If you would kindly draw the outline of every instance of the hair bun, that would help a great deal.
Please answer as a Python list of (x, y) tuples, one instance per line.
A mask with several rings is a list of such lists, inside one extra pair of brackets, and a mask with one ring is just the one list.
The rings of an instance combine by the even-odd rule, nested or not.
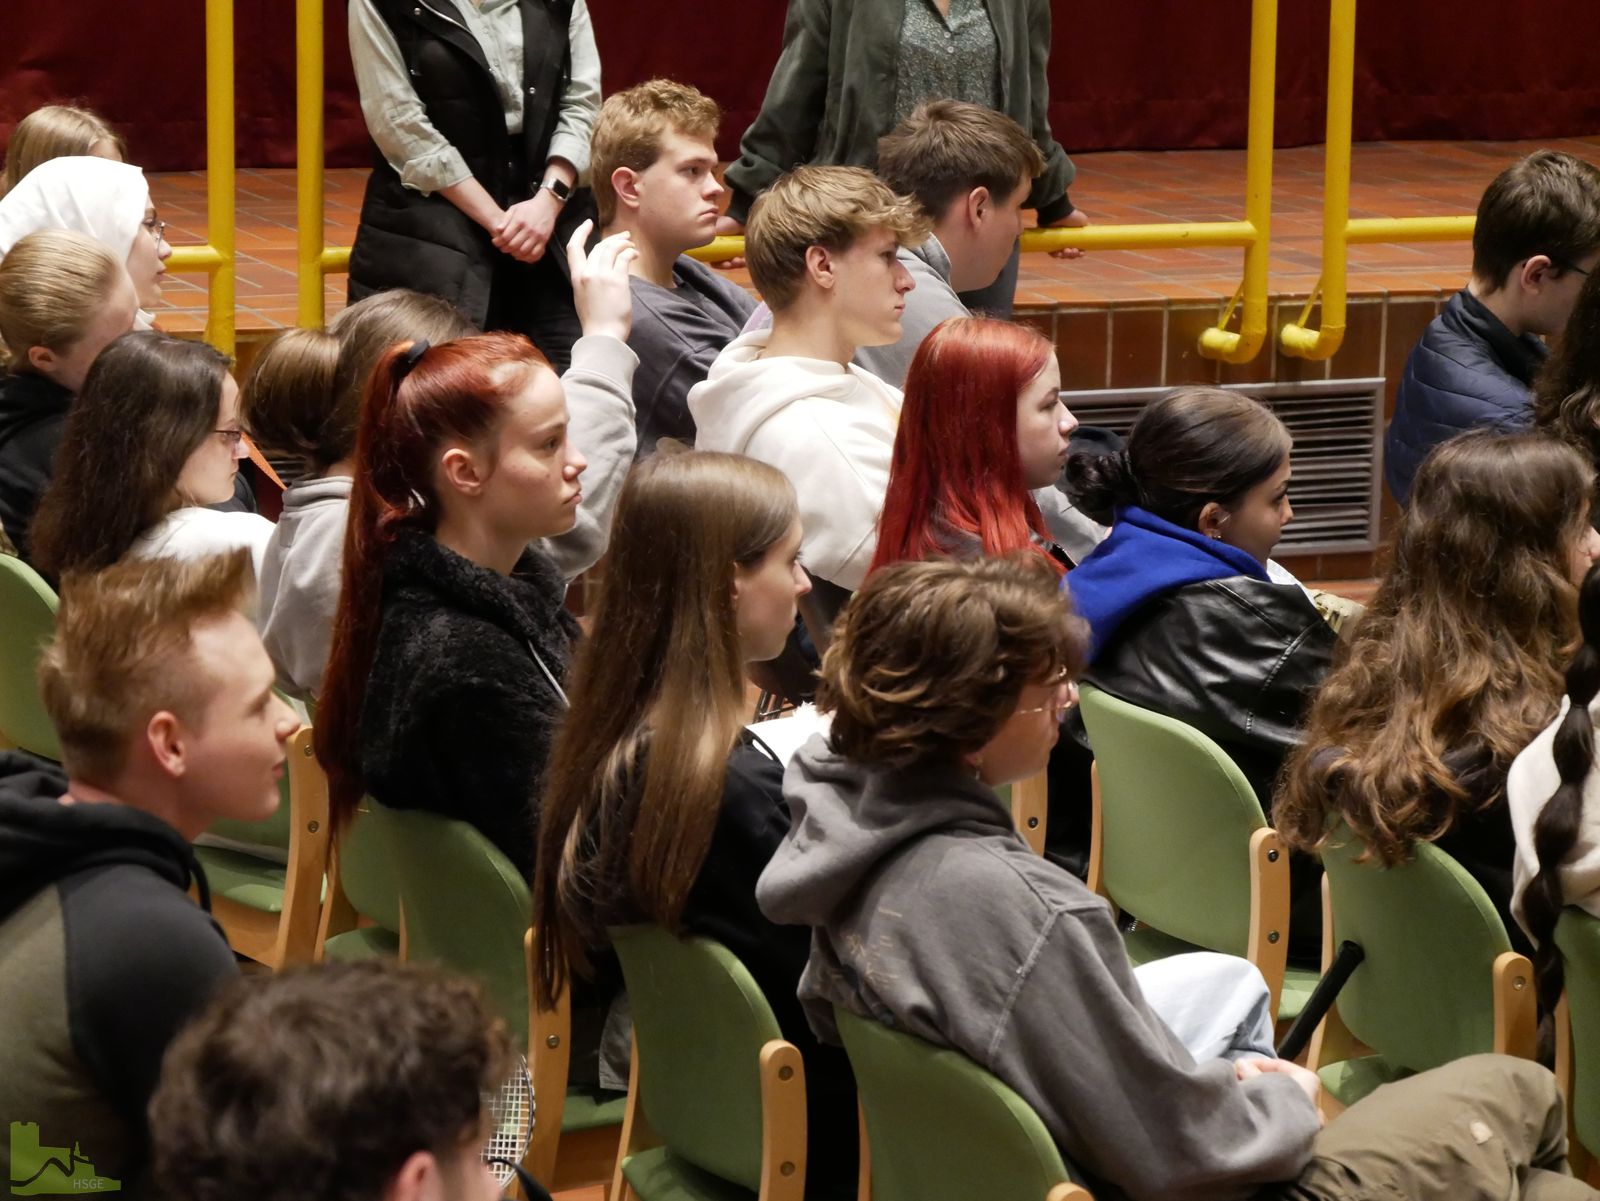
[(1115, 508), (1139, 502), (1140, 492), (1126, 449), (1107, 454), (1076, 454), (1069, 457), (1065, 471), (1064, 490), (1076, 506), (1087, 515), (1103, 524), (1110, 524)]

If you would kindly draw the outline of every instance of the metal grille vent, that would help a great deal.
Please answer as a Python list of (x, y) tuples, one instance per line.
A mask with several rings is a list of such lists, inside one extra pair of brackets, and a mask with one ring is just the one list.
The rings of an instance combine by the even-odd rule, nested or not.
[[(1371, 551), (1377, 547), (1381, 454), (1382, 379), (1358, 379), (1289, 384), (1238, 385), (1229, 389), (1263, 401), (1283, 420), (1294, 440), (1291, 497), (1295, 515), (1275, 553), (1277, 557), (1314, 553)], [(1062, 399), (1082, 423), (1106, 427), (1126, 436), (1139, 412), (1167, 389), (1061, 392)]]

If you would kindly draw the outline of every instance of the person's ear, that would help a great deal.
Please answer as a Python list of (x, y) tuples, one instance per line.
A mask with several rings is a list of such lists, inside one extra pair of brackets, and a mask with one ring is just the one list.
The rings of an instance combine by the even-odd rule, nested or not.
[(811, 281), (821, 288), (831, 291), (835, 285), (835, 267), (833, 254), (828, 248), (818, 245), (812, 245), (807, 248), (805, 255), (806, 272)]
[(26, 354), (27, 362), (32, 369), (39, 374), (47, 376), (58, 366), (59, 359), (55, 352), (44, 346), (36, 345), (28, 348)]
[(180, 720), (170, 711), (162, 710), (151, 716), (144, 729), (143, 736), (153, 758), (162, 771), (174, 780), (182, 778), (186, 774), (188, 745), (186, 733)]
[(1536, 293), (1553, 278), (1557, 270), (1549, 256), (1541, 254), (1530, 256), (1517, 269), (1517, 280), (1523, 291)]
[(992, 215), (994, 204), (990, 191), (986, 186), (979, 186), (968, 192), (962, 200), (968, 227), (974, 229), (978, 227)]
[(619, 166), (612, 172), (611, 183), (618, 202), (632, 209), (638, 209), (640, 205), (638, 186), (638, 173), (626, 166)]
[(437, 1192), (437, 1178), (439, 1174), (439, 1165), (434, 1155), (427, 1151), (418, 1151), (411, 1154), (402, 1164), (383, 1190), (383, 1201), (426, 1201)]
[(444, 482), (454, 490), (464, 495), (477, 495), (483, 488), (486, 477), (481, 470), (476, 456), (465, 447), (455, 446), (444, 452), (440, 460), (440, 469)]
[(1227, 510), (1216, 501), (1205, 503), (1198, 516), (1197, 529), (1203, 536), (1215, 540), (1221, 540), (1223, 528), (1228, 517)]

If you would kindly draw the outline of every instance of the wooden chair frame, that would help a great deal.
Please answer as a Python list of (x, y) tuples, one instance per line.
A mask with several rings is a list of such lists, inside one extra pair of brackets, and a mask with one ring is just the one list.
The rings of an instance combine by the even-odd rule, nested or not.
[(1045, 850), (1048, 818), (1048, 772), (1042, 771), (1034, 775), (1011, 785), (1011, 812), (1015, 826), (1036, 854), (1042, 856)]
[[(1245, 957), (1261, 971), (1269, 989), (1273, 1014), (1277, 1014), (1287, 969), (1291, 884), (1288, 852), (1276, 830), (1267, 825), (1252, 832), (1249, 843), (1249, 924)], [(1103, 795), (1097, 763), (1091, 767), (1091, 843), (1086, 882), (1090, 890), (1103, 897), (1116, 909), (1104, 882)], [(1324, 943), (1324, 972), (1328, 962)]]
[(327, 778), (314, 758), (313, 727), (303, 726), (288, 740), (286, 767), (289, 776), (290, 836), (281, 910), (275, 915), (219, 897), (212, 897), (212, 914), (235, 952), (275, 970), (291, 964), (310, 963), (319, 957), (323, 912), (323, 892), (330, 854)]
[(620, 1144), (618, 1127), (612, 1126), (562, 1133), (570, 1066), (571, 1015), (569, 990), (564, 987), (551, 1008), (540, 1006), (537, 995), (537, 955), (534, 931), (530, 929), (524, 938), (529, 1003), (527, 1060), (537, 1108), (533, 1135), (523, 1161), (524, 1169), (552, 1193), (606, 1182), (614, 1177)]
[[(1492, 966), (1493, 1027), (1492, 1052), (1535, 1060), (1537, 1036), (1537, 1000), (1532, 962), (1519, 952), (1507, 951), (1498, 955)], [(1307, 1066), (1315, 1073), (1323, 1067), (1371, 1053), (1343, 1022), (1336, 1000), (1315, 1030), (1307, 1053)], [(1321, 883), (1323, 919), (1322, 970), (1325, 975), (1334, 961), (1338, 945), (1329, 881), (1325, 875)], [(1329, 1120), (1343, 1112), (1344, 1106), (1324, 1090), (1321, 1104)]]
[[(806, 1093), (803, 1058), (797, 1047), (784, 1039), (771, 1039), (759, 1051), (758, 1066), (762, 1104), (762, 1163), (758, 1201), (804, 1201), (807, 1155)], [(607, 1201), (640, 1201), (623, 1174), (623, 1162), (632, 1155), (661, 1146), (661, 1139), (649, 1128), (640, 1104), (639, 1058), (635, 1036), (631, 1057), (629, 1087), (620, 1143)], [(864, 1121), (862, 1117), (863, 1153), (862, 1183), (871, 1192), (866, 1178)]]

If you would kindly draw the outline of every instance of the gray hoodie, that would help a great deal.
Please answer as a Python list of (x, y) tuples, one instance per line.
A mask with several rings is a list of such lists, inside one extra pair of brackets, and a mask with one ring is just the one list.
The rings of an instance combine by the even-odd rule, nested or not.
[(1294, 1179), (1309, 1161), (1319, 1123), (1315, 1109), (1293, 1079), (1265, 1073), (1240, 1084), (1227, 1060), (1196, 1063), (1146, 1002), (1132, 974), (1109, 908), (1076, 878), (1030, 852), (995, 792), (976, 780), (948, 770), (873, 771), (832, 753), (821, 734), (802, 747), (787, 768), (784, 786), (792, 827), (759, 881), (757, 902), (772, 921), (813, 926), (812, 953), (798, 992), (820, 1037), (837, 1043), (831, 1008), (835, 1005), (964, 1053), (1013, 1088), (1036, 1110), (1069, 1161), (1094, 1181), (1096, 1196), (1206, 1201), (1247, 1197), (1263, 1184)]

